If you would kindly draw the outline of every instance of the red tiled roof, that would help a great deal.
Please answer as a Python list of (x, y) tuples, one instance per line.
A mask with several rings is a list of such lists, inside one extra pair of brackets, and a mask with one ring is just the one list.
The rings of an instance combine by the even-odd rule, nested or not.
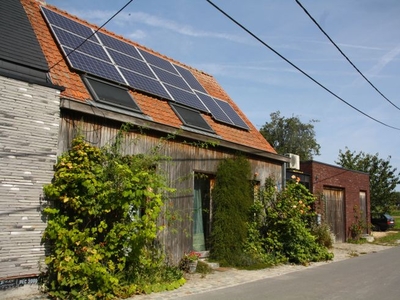
[[(65, 87), (61, 95), (66, 98), (82, 101), (92, 98), (91, 97), (79, 74), (69, 67), (52, 35), (48, 26), (41, 13), (40, 8), (41, 3), (37, 0), (20, 0), (25, 9), (42, 48), (50, 68), (50, 75), (53, 84)], [(217, 134), (227, 141), (272, 153), (277, 153), (253, 125), (212, 76), (183, 64), (136, 43), (114, 34), (105, 30), (101, 31), (132, 44), (137, 47), (145, 50), (179, 65), (189, 69), (209, 94), (214, 97), (228, 102), (245, 122), (249, 126), (249, 131), (230, 126), (217, 122), (208, 115), (202, 114), (203, 116)], [(132, 91), (134, 98), (139, 106), (145, 114), (150, 116), (155, 122), (179, 128), (183, 125), (181, 121), (170, 107), (167, 101), (160, 100), (138, 91)], [(53, 6), (47, 5), (47, 7), (70, 18), (93, 28), (97, 27), (65, 12), (60, 10)]]

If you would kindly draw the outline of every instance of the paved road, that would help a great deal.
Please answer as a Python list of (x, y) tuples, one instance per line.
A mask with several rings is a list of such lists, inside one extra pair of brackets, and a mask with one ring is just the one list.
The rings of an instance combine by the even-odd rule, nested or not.
[(400, 247), (395, 247), (380, 252), (321, 266), (272, 278), (265, 279), (232, 287), (180, 298), (193, 300), (200, 299), (236, 300), (241, 299), (296, 300), (306, 299), (347, 300), (368, 299), (391, 300), (400, 299)]

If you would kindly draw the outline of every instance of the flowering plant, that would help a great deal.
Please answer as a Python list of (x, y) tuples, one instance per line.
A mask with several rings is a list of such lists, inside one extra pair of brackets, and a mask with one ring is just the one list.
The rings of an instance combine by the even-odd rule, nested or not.
[(193, 251), (190, 252), (186, 254), (185, 253), (185, 258), (190, 261), (196, 261), (201, 257), (201, 253)]

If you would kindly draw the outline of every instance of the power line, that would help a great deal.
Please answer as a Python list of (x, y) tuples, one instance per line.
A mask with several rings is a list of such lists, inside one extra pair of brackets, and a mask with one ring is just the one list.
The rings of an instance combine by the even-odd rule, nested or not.
[(220, 8), (216, 5), (210, 0), (205, 0), (224, 15), (233, 22), (262, 44), (290, 65), (311, 80), (332, 95), (347, 105), (360, 113), (370, 119), (382, 125), (396, 130), (400, 130), (400, 128), (395, 127), (387, 124), (381, 121), (380, 121), (364, 112), (352, 105), (326, 87), (318, 81), (301, 69), (278, 52), (270, 46), (249, 30), (241, 24)]
[[(120, 9), (104, 23), (98, 28), (90, 35), (77, 46), (70, 52), (67, 55), (66, 53), (66, 57), (67, 57), (74, 52), (90, 39), (92, 37), (101, 29), (105, 26), (115, 17), (129, 5), (134, 0), (130, 0)], [(65, 59), (62, 58), (49, 68), (49, 71)]]
[(338, 46), (331, 38), (323, 29), (300, 2), (301, 1), (295, 0), (297, 4), (301, 7), (308, 16), (315, 24), (320, 30), (329, 40), (336, 48), (342, 55), (353, 67), (376, 91), (387, 101), (392, 105), (398, 109), (400, 110), (400, 108), (389, 100), (378, 88), (373, 85), (371, 81), (366, 78), (366, 77), (353, 63)]

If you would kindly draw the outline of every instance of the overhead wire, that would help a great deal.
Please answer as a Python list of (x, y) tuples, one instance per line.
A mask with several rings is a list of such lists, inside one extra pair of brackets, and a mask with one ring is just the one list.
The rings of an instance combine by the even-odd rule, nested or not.
[[(92, 37), (101, 29), (105, 26), (120, 13), (132, 2), (135, 0), (130, 0), (122, 7), (104, 23), (99, 27), (90, 35), (85, 39), (77, 46), (70, 51), (66, 56), (67, 57), (73, 53), (89, 40)], [(56, 66), (65, 59), (62, 58), (54, 64), (49, 68), (49, 71)]]
[(307, 10), (300, 2), (299, 0), (295, 0), (296, 2), (303, 10), (319, 29), (328, 39), (336, 48), (342, 55), (352, 66), (375, 90), (388, 102), (395, 107), (400, 110), (400, 108), (386, 97), (366, 76), (362, 73), (346, 55), (332, 39), (324, 30), (319, 24), (311, 15)]
[(400, 130), (400, 128), (395, 127), (387, 124), (369, 115), (348, 102), (342, 98), (326, 87), (307, 73), (300, 68), (274, 49), (261, 39), (251, 31), (244, 26), (215, 4), (210, 0), (205, 0), (226, 17), (254, 38), (259, 42), (270, 50), (298, 71), (315, 83), (329, 93), (347, 105), (368, 118), (382, 125), (396, 130)]

